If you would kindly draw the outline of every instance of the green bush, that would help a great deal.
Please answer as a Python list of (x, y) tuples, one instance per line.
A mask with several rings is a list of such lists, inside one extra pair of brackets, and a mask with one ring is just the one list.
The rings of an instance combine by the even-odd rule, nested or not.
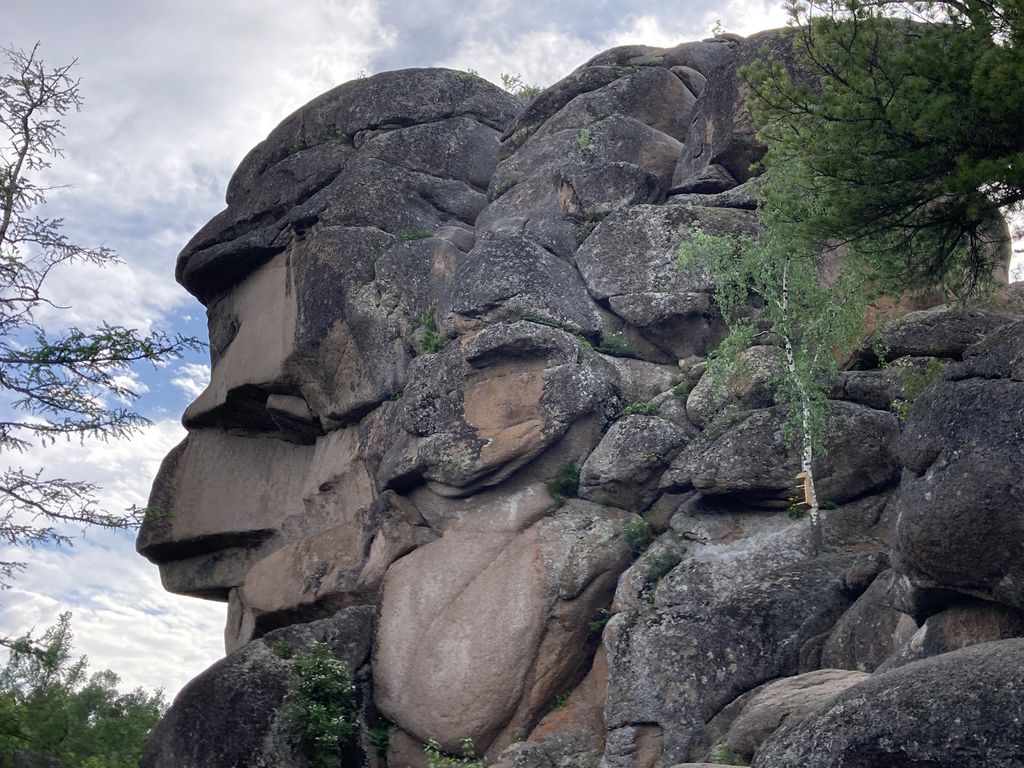
[(545, 484), (550, 495), (558, 504), (562, 504), (569, 498), (577, 497), (581, 468), (578, 463), (572, 462), (564, 467), (551, 479)]
[(631, 356), (633, 351), (624, 337), (623, 333), (616, 331), (602, 336), (601, 344), (594, 348), (597, 352), (613, 356), (622, 357)]
[(275, 641), (271, 647), (272, 651), (281, 659), (291, 659), (294, 655), (294, 650), (292, 646), (285, 641)]
[(682, 561), (682, 557), (680, 553), (673, 549), (666, 549), (654, 554), (650, 554), (645, 557), (644, 562), (644, 573), (648, 580), (655, 584)]
[(639, 518), (624, 525), (622, 529), (622, 534), (633, 553), (637, 555), (644, 551), (650, 543), (651, 539), (651, 533), (649, 523), (641, 518)]
[(605, 627), (610, 620), (612, 615), (608, 608), (600, 608), (595, 614), (593, 620), (588, 625), (588, 629), (592, 632), (598, 633), (602, 632)]
[(582, 245), (597, 227), (601, 221), (591, 220), (578, 225), (576, 231), (576, 235), (577, 245)]
[(658, 406), (651, 402), (636, 401), (627, 405), (619, 412), (619, 418), (631, 415), (657, 415), (659, 411)]
[(462, 757), (451, 756), (442, 752), (440, 744), (436, 740), (430, 739), (425, 746), (424, 751), (427, 757), (428, 768), (483, 768), (487, 765), (486, 758), (476, 756), (476, 751), (472, 739), (467, 738), (461, 740)]
[(540, 93), (543, 89), (539, 86), (526, 83), (519, 73), (503, 73), (500, 74), (501, 84), (501, 88), (517, 98), (524, 103), (528, 103)]
[(422, 329), (418, 342), (419, 351), (423, 354), (430, 354), (438, 352), (448, 345), (448, 340), (439, 333), (436, 324), (436, 304), (432, 304), (414, 320), (414, 329)]
[(933, 358), (924, 366), (916, 365), (911, 361), (904, 359), (896, 361), (893, 365), (899, 372), (899, 396), (893, 403), (893, 409), (900, 421), (905, 422), (909, 417), (917, 397), (927, 388), (939, 380), (945, 371), (947, 365), (944, 361)]
[(323, 643), (314, 643), (310, 650), (296, 657), (292, 669), (288, 699), (287, 719), (307, 753), (311, 768), (334, 768), (340, 764), (341, 752), (351, 741), (357, 730), (357, 705), (356, 690), (351, 671), (346, 663), (336, 658)]
[(724, 744), (714, 745), (709, 754), (708, 760), (713, 763), (735, 766), (747, 766), (750, 764), (740, 756), (736, 754)]
[(433, 236), (432, 231), (417, 227), (400, 230), (395, 236), (398, 242), (405, 242), (428, 238)]
[(390, 726), (386, 723), (369, 730), (369, 740), (371, 745), (377, 754), (382, 756), (386, 755), (390, 746)]

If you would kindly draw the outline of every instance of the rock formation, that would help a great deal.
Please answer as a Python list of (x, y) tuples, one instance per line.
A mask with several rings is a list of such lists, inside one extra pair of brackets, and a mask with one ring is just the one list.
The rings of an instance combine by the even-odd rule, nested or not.
[[(516, 768), (651, 768), (738, 755), (760, 766), (1019, 766), (1024, 618), (1024, 485), (1017, 465), (1024, 452), (1024, 320), (1006, 311), (937, 307), (907, 314), (887, 328), (889, 361), (863, 353), (832, 389), (832, 430), (814, 472), (826, 501), (824, 552), (812, 558), (807, 523), (786, 513), (799, 462), (783, 436), (784, 413), (765, 384), (778, 363), (773, 347), (751, 348), (749, 376), (717, 390), (700, 374), (724, 330), (707, 273), (677, 268), (676, 251), (695, 223), (710, 233), (757, 234), (756, 181), (749, 167), (763, 151), (745, 114), (736, 68), (764, 47), (788, 52), (787, 33), (769, 32), (746, 39), (728, 36), (666, 49), (632, 46), (601, 53), (525, 105), (473, 74), (433, 68), (390, 72), (338, 86), (291, 115), (245, 158), (228, 185), (227, 206), (181, 251), (177, 279), (208, 308), (212, 382), (183, 415), (188, 435), (160, 467), (138, 544), (171, 591), (227, 602), (226, 658), (187, 685), (150, 739), (143, 767), (306, 766), (285, 717), (292, 656), (321, 641), (355, 673), (360, 731), (347, 760), (421, 766), (428, 739), (457, 754), (466, 738), (493, 763)], [(909, 375), (929, 375), (905, 423)]]

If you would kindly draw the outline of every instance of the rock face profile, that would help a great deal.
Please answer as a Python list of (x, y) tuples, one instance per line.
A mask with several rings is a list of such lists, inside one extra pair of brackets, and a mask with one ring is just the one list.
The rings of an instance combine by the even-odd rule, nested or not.
[(889, 360), (865, 356), (834, 385), (828, 410), (832, 427), (815, 469), (825, 510), (823, 550), (813, 555), (808, 523), (787, 513), (800, 460), (784, 438), (786, 415), (768, 386), (779, 359), (770, 345), (748, 350), (749, 376), (720, 388), (701, 376), (703, 360), (725, 334), (709, 275), (699, 266), (680, 271), (675, 254), (695, 225), (712, 234), (757, 235), (755, 162), (763, 150), (746, 115), (737, 67), (767, 47), (788, 52), (787, 32), (768, 32), (745, 39), (727, 36), (666, 49), (630, 46), (603, 52), (525, 104), (473, 74), (436, 68), (389, 72), (337, 86), (288, 117), (245, 158), (227, 186), (227, 205), (183, 248), (176, 277), (208, 309), (212, 381), (182, 416), (189, 434), (161, 465), (138, 544), (171, 592), (227, 602), (226, 657), (187, 685), (150, 738), (142, 768), (310, 765), (291, 718), (299, 660), (321, 644), (353, 674), (355, 733), (345, 750), (345, 765), (425, 766), (424, 744), (460, 756), (465, 743), (495, 766), (522, 768), (650, 768), (744, 759), (761, 768), (843, 766), (854, 768), (1024, 766), (1022, 662), (1024, 655), (1024, 319), (1004, 311), (939, 307), (908, 313), (889, 328)]

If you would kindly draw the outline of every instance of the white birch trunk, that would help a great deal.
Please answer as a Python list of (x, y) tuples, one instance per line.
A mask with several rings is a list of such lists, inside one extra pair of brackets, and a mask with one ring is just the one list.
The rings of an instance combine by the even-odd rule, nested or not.
[[(797, 390), (801, 407), (801, 440), (802, 444), (801, 469), (806, 475), (806, 487), (808, 491), (806, 501), (809, 505), (808, 514), (811, 528), (812, 542), (812, 552), (815, 557), (820, 553), (822, 540), (819, 509), (812, 466), (813, 462), (813, 448), (810, 401), (805, 388), (798, 375), (793, 345), (788, 332), (784, 337), (787, 371)], [(783, 270), (781, 309), (783, 313), (783, 323), (787, 326), (788, 314), (788, 293), (787, 272)]]

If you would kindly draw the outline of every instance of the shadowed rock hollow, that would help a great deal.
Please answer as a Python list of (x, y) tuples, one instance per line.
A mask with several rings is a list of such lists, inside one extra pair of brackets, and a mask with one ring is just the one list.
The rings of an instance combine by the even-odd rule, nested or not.
[[(771, 347), (753, 347), (749, 378), (715, 391), (699, 374), (725, 330), (704, 270), (679, 271), (675, 254), (694, 224), (713, 234), (758, 234), (751, 166), (762, 151), (744, 111), (736, 67), (766, 45), (787, 55), (786, 32), (744, 38), (726, 37), (664, 49), (632, 46), (601, 53), (525, 105), (475, 75), (436, 68), (390, 72), (338, 86), (291, 115), (245, 158), (228, 185), (226, 206), (182, 250), (175, 275), (207, 307), (212, 365), (211, 383), (183, 415), (189, 436), (164, 459), (149, 505), (161, 511), (140, 531), (138, 546), (173, 592), (227, 602), (226, 657), (187, 686), (151, 737), (143, 767), (306, 766), (286, 717), (290, 656), (272, 652), (281, 642), (301, 650), (319, 639), (356, 672), (360, 729), (346, 760), (420, 766), (428, 739), (455, 753), (466, 737), (494, 763), (521, 768), (649, 768), (720, 757), (726, 748), (760, 765), (939, 766), (1024, 765), (1024, 747), (986, 736), (943, 747), (961, 705), (941, 679), (971, 680), (970, 707), (1009, 715), (1019, 703), (1017, 636), (1024, 626), (1024, 487), (1016, 464), (1024, 453), (1024, 320), (995, 310), (935, 308), (906, 314), (885, 331), (902, 365), (945, 370), (901, 424), (892, 406), (906, 382), (871, 359), (836, 383), (829, 408), (835, 428), (815, 469), (823, 495), (837, 506), (825, 514), (825, 552), (811, 557), (808, 526), (785, 513), (799, 462), (783, 438), (784, 415), (765, 385), (776, 363)], [(801, 737), (818, 720), (831, 738)], [(853, 751), (873, 738), (890, 746)]]

